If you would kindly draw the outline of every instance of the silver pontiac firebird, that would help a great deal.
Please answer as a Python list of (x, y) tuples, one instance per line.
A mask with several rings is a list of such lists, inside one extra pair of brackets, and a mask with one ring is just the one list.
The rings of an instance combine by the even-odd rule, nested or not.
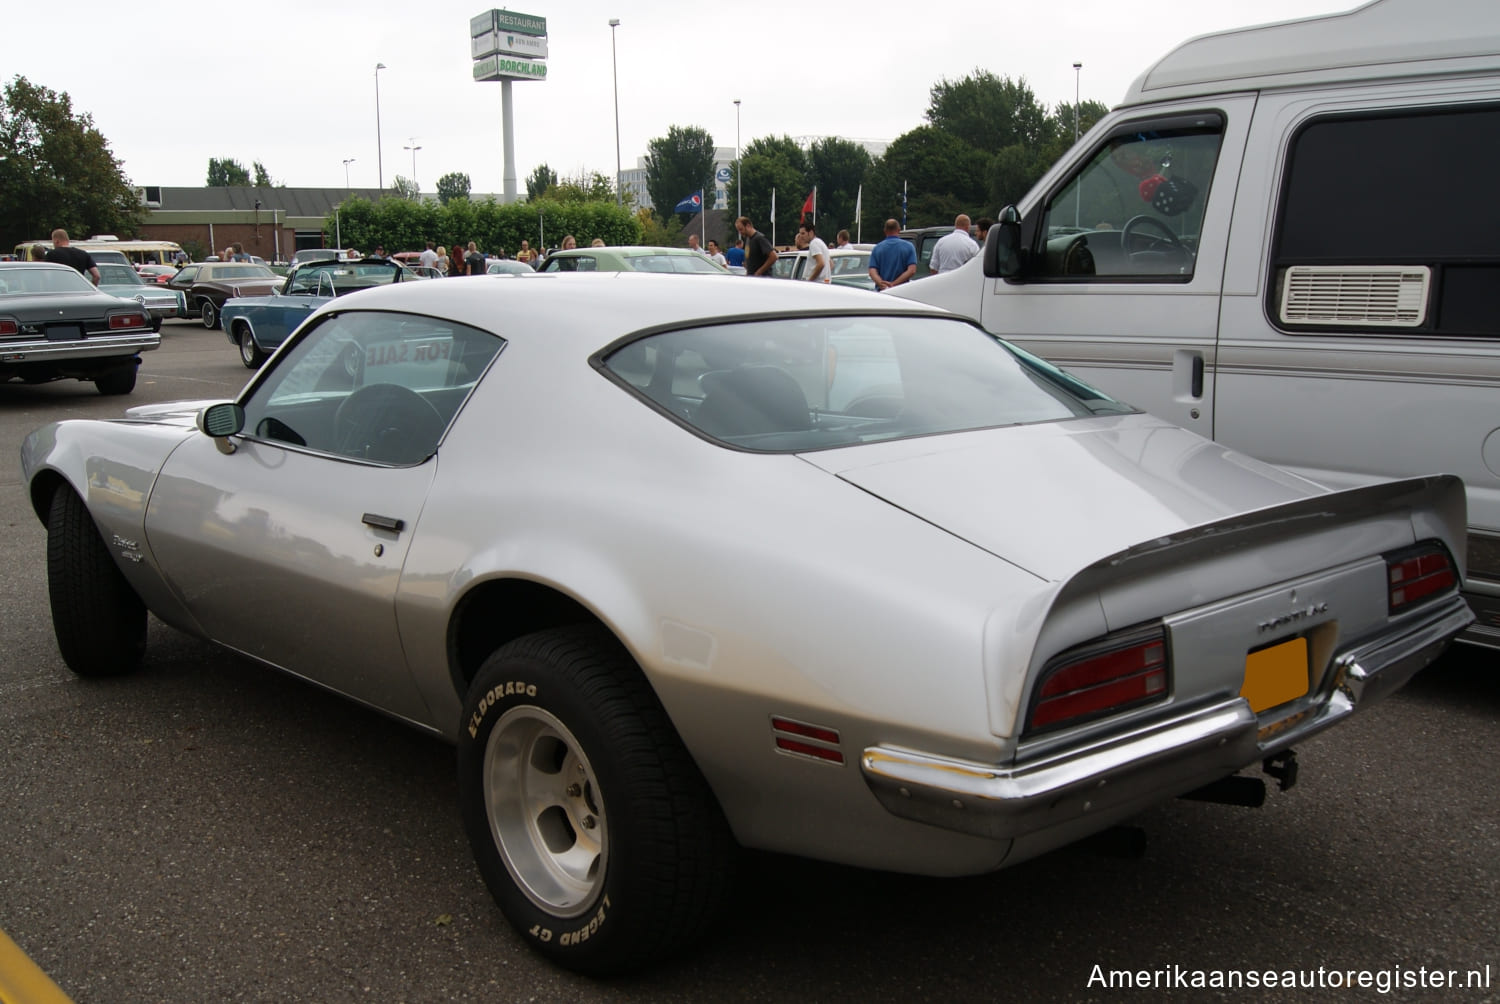
[(930, 875), (978, 874), (1022, 861), (1181, 794), (1251, 805), (1266, 794), (1261, 770), (1289, 785), (1295, 745), (1390, 692), (1435, 658), (1472, 617), (1460, 596), (1466, 503), (1460, 481), (1444, 474), (1333, 492), (1119, 403), (957, 317), (906, 301), (798, 284), (638, 275), (540, 275), (398, 284), (347, 295), (315, 311), (232, 401), (137, 407), (117, 421), (60, 421), (30, 435), (21, 458), (35, 511), (47, 527), (50, 600), (62, 658), (80, 675), (127, 673), (144, 659), (146, 614), (455, 742), (462, 814), (483, 879), (523, 940), (566, 967), (599, 975), (644, 965), (690, 943), (725, 903), (740, 846)]

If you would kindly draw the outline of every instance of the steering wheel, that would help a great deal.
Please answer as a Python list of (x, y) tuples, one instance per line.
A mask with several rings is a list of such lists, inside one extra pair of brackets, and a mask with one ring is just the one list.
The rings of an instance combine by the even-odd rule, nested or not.
[(434, 406), (416, 392), (397, 384), (379, 383), (365, 386), (350, 394), (339, 406), (334, 415), (335, 451), (343, 455), (394, 464), (415, 464), (426, 458), (442, 433), (446, 423)]
[[(1161, 252), (1174, 251), (1185, 255), (1190, 253), (1174, 233), (1159, 219), (1148, 214), (1142, 214), (1133, 217), (1125, 223), (1121, 231), (1121, 247), (1128, 254), (1143, 252)], [(1153, 230), (1157, 233), (1143, 233), (1142, 230)]]

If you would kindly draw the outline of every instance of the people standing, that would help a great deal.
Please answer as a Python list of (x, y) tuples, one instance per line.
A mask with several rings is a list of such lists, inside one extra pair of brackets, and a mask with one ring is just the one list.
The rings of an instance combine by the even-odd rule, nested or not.
[(426, 242), (425, 250), (419, 255), (419, 264), (422, 266), (436, 269), (438, 261), (438, 253), (434, 250), (435, 244), (430, 240)]
[(915, 249), (913, 244), (900, 236), (901, 226), (896, 219), (888, 219), (884, 226), (885, 238), (871, 250), (868, 273), (879, 290), (885, 290), (909, 281), (915, 276), (917, 264)]
[(571, 234), (566, 234), (562, 240), (560, 250), (568, 250), (575, 249), (577, 245), (575, 237)]
[(779, 254), (766, 235), (756, 229), (748, 216), (739, 216), (735, 222), (735, 227), (745, 244), (745, 264), (746, 274), (752, 276), (767, 276)]
[(100, 280), (100, 274), (95, 261), (87, 251), (72, 247), (67, 232), (60, 228), (53, 231), (51, 237), (54, 247), (44, 254), (45, 261), (63, 264), (73, 268), (91, 281), (96, 287)]
[(605, 247), (606, 245), (605, 241), (599, 237), (594, 237), (591, 242), (591, 247)]
[(699, 236), (696, 234), (689, 234), (687, 239), (689, 249), (702, 254), (703, 250), (700, 244)]
[(993, 224), (993, 220), (988, 217), (980, 217), (976, 224), (977, 233), (976, 238), (978, 244), (982, 249), (986, 242), (988, 233)]
[(727, 260), (718, 243), (716, 240), (710, 239), (707, 246), (708, 257), (719, 265), (727, 267)]
[(742, 238), (737, 237), (733, 246), (728, 249), (725, 254), (727, 265), (732, 268), (744, 268), (745, 258), (744, 242)]
[(938, 274), (951, 271), (959, 267), (978, 254), (979, 247), (969, 233), (970, 219), (966, 214), (959, 214), (954, 220), (954, 230), (941, 238), (935, 243), (930, 260), (931, 273)]
[(436, 267), (442, 275), (446, 276), (450, 274), (451, 261), (447, 253), (446, 247), (439, 245), (436, 249)]
[(849, 232), (845, 229), (841, 229), (836, 236), (836, 248), (842, 249), (851, 247)]
[(828, 247), (822, 239), (817, 236), (815, 223), (803, 221), (799, 227), (798, 244), (807, 250), (802, 279), (823, 283), (830, 283), (832, 276), (832, 265)]
[(479, 252), (475, 240), (467, 243), (467, 252), (465, 256), (465, 264), (469, 275), (484, 275), (487, 271), (487, 265), (484, 255)]
[[(538, 255), (531, 248), (528, 240), (523, 239), (520, 244), (520, 248), (516, 255), (516, 260), (530, 265)], [(501, 255), (503, 258), (503, 249)]]
[(230, 260), (236, 262), (243, 262), (248, 263), (252, 261), (251, 256), (245, 253), (241, 243), (236, 242), (231, 245), (230, 249), (231, 253)]

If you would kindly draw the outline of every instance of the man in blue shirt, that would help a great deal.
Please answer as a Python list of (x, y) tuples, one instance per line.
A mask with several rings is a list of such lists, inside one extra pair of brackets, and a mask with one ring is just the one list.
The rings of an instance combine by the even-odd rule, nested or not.
[(728, 266), (743, 268), (745, 259), (745, 252), (743, 238), (737, 238), (733, 246), (726, 251), (725, 255)]
[(900, 236), (900, 224), (894, 219), (888, 219), (884, 226), (885, 238), (872, 249), (869, 260), (869, 274), (879, 290), (885, 290), (909, 281), (915, 276), (917, 263), (914, 245)]

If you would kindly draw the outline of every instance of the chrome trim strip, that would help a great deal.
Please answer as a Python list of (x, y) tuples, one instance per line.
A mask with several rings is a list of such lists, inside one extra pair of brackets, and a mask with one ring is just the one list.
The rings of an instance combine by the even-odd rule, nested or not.
[(0, 363), (47, 362), (77, 358), (135, 355), (139, 352), (157, 349), (161, 343), (159, 334), (148, 332), (142, 335), (112, 336), (98, 335), (75, 340), (53, 342), (33, 341), (14, 343), (0, 342)]
[[(992, 839), (1010, 839), (1122, 810), (1134, 811), (1237, 772), (1293, 745), (1394, 691), (1443, 652), (1451, 640), (1474, 619), (1463, 598), (1454, 593), (1390, 635), (1347, 648), (1333, 658), (1335, 685), (1311, 715), (1284, 729), (1275, 731), (1276, 719), (1259, 720), (1239, 697), (1029, 762), (1002, 767), (879, 745), (863, 750), (861, 771), (874, 796), (895, 816)], [(1257, 736), (1263, 725), (1269, 731), (1263, 744)]]

